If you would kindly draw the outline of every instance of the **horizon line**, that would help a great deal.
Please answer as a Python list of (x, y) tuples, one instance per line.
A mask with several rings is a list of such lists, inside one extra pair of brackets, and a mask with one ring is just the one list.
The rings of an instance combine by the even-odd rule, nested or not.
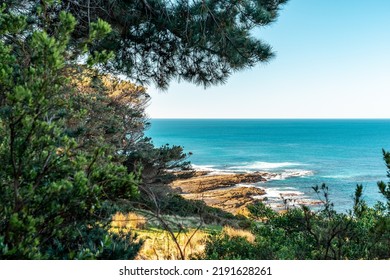
[(149, 119), (162, 120), (390, 120), (390, 116), (389, 118), (336, 118), (338, 117), (332, 118), (318, 118), (312, 117), (314, 118), (280, 118), (200, 118), (194, 117), (196, 118), (182, 117), (174, 117), (176, 118), (168, 117), (148, 117)]

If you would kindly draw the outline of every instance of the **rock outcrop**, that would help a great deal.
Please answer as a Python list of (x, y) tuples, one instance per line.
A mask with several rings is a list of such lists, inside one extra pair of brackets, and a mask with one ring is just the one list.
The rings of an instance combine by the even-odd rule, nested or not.
[[(265, 191), (260, 188), (252, 186), (250, 184), (265, 181), (267, 180), (263, 177), (267, 174), (255, 172), (248, 174), (222, 174), (214, 175), (202, 172), (197, 174), (190, 178), (176, 180), (170, 185), (175, 189), (179, 191), (184, 198), (190, 199), (203, 200), (207, 205), (223, 209), (234, 214), (245, 212), (247, 205), (254, 202), (260, 196), (264, 195)], [(249, 184), (248, 186), (243, 186), (239, 184)]]

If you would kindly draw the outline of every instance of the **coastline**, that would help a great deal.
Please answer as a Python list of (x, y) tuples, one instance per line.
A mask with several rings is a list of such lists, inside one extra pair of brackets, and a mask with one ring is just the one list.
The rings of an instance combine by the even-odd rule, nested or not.
[[(289, 208), (298, 207), (301, 205), (313, 206), (320, 205), (321, 201), (305, 198), (303, 193), (291, 191), (278, 191), (266, 188), (266, 182), (280, 175), (276, 173), (255, 171), (248, 173), (228, 173), (224, 174), (207, 171), (182, 171), (174, 173), (177, 179), (172, 182), (170, 186), (178, 193), (187, 199), (204, 201), (206, 205), (222, 209), (233, 214), (239, 214), (248, 215), (247, 206), (259, 201), (264, 203), (275, 211), (282, 212)], [(263, 186), (258, 186), (260, 182)]]

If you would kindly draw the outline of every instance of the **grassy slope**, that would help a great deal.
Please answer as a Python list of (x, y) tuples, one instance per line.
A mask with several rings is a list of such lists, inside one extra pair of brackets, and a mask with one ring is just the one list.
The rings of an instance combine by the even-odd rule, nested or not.
[[(209, 236), (223, 231), (232, 236), (243, 236), (250, 241), (254, 239), (253, 235), (248, 231), (238, 229), (218, 223), (205, 224), (198, 216), (190, 216), (184, 217), (169, 215), (162, 215), (158, 219), (153, 212), (143, 210), (136, 213), (132, 212), (126, 214), (118, 212), (113, 218), (110, 229), (114, 232), (132, 232), (136, 234), (138, 238), (145, 242), (136, 259), (151, 259), (158, 260), (181, 259), (183, 255), (187, 259), (201, 257), (204, 250), (205, 242)], [(232, 219), (230, 222), (236, 226), (238, 220)]]

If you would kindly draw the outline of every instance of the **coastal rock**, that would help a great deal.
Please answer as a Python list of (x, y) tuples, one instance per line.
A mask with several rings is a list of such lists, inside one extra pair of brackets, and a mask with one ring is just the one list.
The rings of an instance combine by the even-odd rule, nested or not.
[(287, 208), (298, 207), (301, 205), (316, 206), (321, 205), (320, 201), (305, 199), (298, 194), (293, 192), (281, 192), (278, 197), (270, 197), (264, 189), (249, 184), (266, 181), (273, 178), (279, 174), (265, 172), (261, 172), (229, 174), (214, 174), (208, 171), (194, 172), (185, 171), (174, 175), (178, 178), (170, 184), (173, 190), (180, 194), (187, 199), (201, 200), (210, 206), (220, 208), (228, 212), (235, 214), (247, 214), (247, 205), (260, 200), (276, 211), (281, 212), (285, 211)]
[(219, 174), (215, 175), (203, 172), (201, 173), (194, 173), (193, 177), (175, 180), (171, 185), (176, 191), (180, 191), (182, 196), (188, 199), (203, 200), (207, 205), (223, 209), (234, 214), (241, 213), (246, 210), (247, 205), (254, 202), (260, 196), (265, 194), (265, 190), (252, 186), (243, 186), (239, 184), (249, 184), (259, 182), (266, 181), (265, 177), (267, 173), (256, 172), (248, 174)]
[(246, 211), (246, 206), (252, 203), (257, 199), (253, 198), (256, 196), (260, 196), (265, 194), (265, 190), (255, 187), (252, 186), (248, 187), (235, 187), (219, 189), (207, 191), (200, 193), (192, 193), (182, 194), (183, 197), (187, 199), (203, 200), (207, 205), (214, 207), (220, 208), (231, 213), (235, 214), (242, 213)]
[(232, 187), (238, 184), (249, 183), (254, 183), (264, 181), (266, 181), (265, 177), (267, 173), (253, 172), (255, 173), (243, 174), (222, 174), (214, 175), (206, 174), (208, 175), (195, 176), (191, 178), (185, 179), (180, 179), (175, 181), (170, 185), (174, 188), (180, 187), (184, 193), (201, 193), (207, 191), (224, 188)]

